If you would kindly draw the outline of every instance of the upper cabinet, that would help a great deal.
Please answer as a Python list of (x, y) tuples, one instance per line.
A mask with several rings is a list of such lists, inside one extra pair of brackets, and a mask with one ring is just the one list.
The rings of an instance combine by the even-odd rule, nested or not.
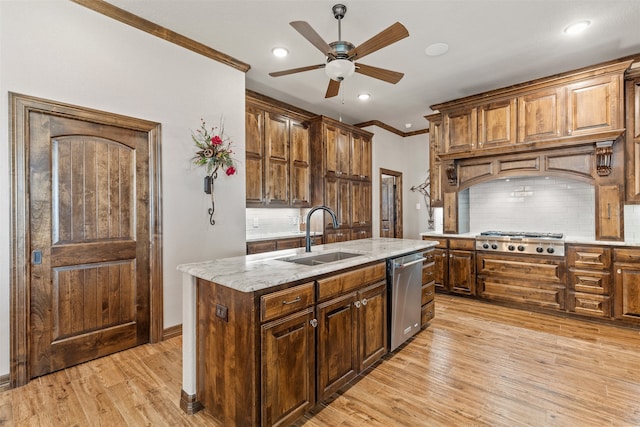
[(350, 135), (349, 131), (335, 125), (330, 124), (326, 124), (323, 129), (324, 133), (324, 150), (326, 165), (326, 174), (348, 178), (350, 171)]
[(614, 140), (624, 132), (624, 73), (632, 61), (625, 61), (620, 63), (607, 64), (534, 81), (433, 106), (430, 108), (441, 111), (443, 124), (443, 139), (438, 152), (442, 159), (446, 160), (524, 151), (534, 149), (575, 145), (607, 140)]
[(442, 117), (439, 113), (424, 117), (429, 121), (430, 128), (429, 133), (429, 158), (430, 206), (433, 207), (443, 207), (442, 184), (442, 163), (438, 155), (443, 136)]
[(640, 204), (640, 68), (637, 68), (628, 74), (626, 84), (626, 103), (627, 113), (625, 153), (626, 163), (626, 170), (625, 174), (626, 182), (626, 203)]
[(359, 134), (351, 134), (351, 178), (356, 179), (371, 181), (372, 177), (372, 162), (371, 137)]
[(267, 104), (261, 100), (248, 96), (246, 104), (246, 207), (311, 207), (311, 176), (309, 128), (304, 117), (273, 105)]

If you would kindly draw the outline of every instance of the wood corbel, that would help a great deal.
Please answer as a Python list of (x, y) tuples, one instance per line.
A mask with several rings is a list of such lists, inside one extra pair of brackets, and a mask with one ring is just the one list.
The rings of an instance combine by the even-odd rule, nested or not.
[(612, 171), (612, 163), (613, 145), (614, 141), (605, 141), (601, 142), (596, 142), (596, 171), (599, 176), (608, 176)]

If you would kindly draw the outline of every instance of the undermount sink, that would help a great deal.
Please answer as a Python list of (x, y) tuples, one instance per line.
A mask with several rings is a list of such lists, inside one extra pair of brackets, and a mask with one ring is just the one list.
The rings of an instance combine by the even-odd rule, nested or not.
[(362, 256), (362, 254), (349, 252), (338, 251), (336, 252), (320, 253), (320, 254), (308, 256), (299, 256), (288, 258), (281, 259), (284, 261), (289, 262), (311, 266), (324, 264), (344, 260), (355, 257)]

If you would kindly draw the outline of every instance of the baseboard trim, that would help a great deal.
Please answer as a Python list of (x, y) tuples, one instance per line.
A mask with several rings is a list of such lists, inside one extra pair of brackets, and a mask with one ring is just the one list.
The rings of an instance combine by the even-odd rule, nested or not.
[(181, 390), (180, 407), (187, 415), (192, 415), (205, 408), (204, 407), (201, 402), (198, 401), (196, 395), (189, 395), (183, 390)]
[(182, 325), (180, 324), (165, 329), (163, 330), (162, 339), (162, 340), (166, 340), (182, 335)]
[(2, 392), (10, 389), (10, 376), (11, 375), (8, 374), (0, 376), (0, 392)]

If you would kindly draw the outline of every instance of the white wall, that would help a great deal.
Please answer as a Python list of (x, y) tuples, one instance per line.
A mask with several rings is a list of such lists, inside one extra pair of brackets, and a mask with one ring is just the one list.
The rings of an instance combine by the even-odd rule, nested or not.
[[(420, 233), (427, 231), (427, 212), (423, 196), (419, 193), (410, 191), (411, 186), (417, 186), (424, 182), (427, 176), (429, 167), (428, 148), (428, 133), (404, 138), (376, 126), (372, 126), (364, 129), (374, 133), (372, 151), (372, 198), (373, 212), (372, 219), (373, 237), (380, 237), (380, 168), (402, 172), (403, 198), (403, 238), (420, 239)], [(416, 203), (420, 203), (420, 210), (416, 209)]]
[(233, 138), (236, 153), (245, 153), (244, 107), (245, 79), (244, 73), (127, 26), (69, 1), (14, 1), (2, 0), (0, 5), (0, 144), (3, 153), (0, 157), (0, 206), (0, 292), (0, 376), (9, 374), (10, 224), (10, 174), (9, 167), (10, 143), (8, 135), (8, 95), (9, 91), (140, 118), (162, 123), (162, 172), (164, 319), (164, 328), (181, 323), (181, 277), (175, 267), (181, 263), (243, 254), (245, 250), (245, 188), (243, 154), (239, 155), (238, 174), (232, 177), (223, 176), (216, 181), (216, 225), (211, 227), (207, 213), (209, 198), (202, 192), (204, 172), (189, 164), (194, 152), (189, 131), (197, 128), (201, 117), (215, 125), (224, 114), (226, 133)]

